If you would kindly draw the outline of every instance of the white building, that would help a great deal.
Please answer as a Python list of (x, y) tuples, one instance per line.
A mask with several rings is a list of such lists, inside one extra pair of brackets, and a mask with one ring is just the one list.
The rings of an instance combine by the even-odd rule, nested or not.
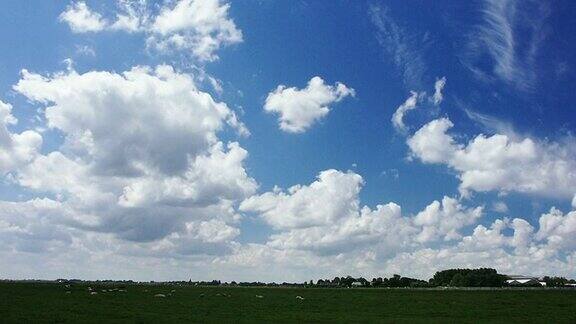
[(546, 284), (544, 281), (540, 281), (537, 277), (524, 276), (520, 275), (509, 275), (507, 280), (506, 281), (507, 284), (513, 286), (533, 286), (535, 285), (546, 286)]

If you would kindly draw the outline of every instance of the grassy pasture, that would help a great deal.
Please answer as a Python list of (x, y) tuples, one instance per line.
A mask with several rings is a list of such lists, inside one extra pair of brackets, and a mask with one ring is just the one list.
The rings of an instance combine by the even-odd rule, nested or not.
[[(121, 322), (144, 323), (171, 322), (262, 322), (270, 323), (285, 322), (370, 322), (452, 322), (456, 323), (507, 322), (576, 323), (576, 290), (494, 290), (490, 291), (373, 289), (259, 288), (181, 287), (164, 285), (150, 286), (125, 285), (126, 292), (101, 292), (114, 287), (89, 285), (99, 294), (91, 296), (87, 289), (88, 285), (74, 285), (68, 290), (61, 284), (33, 283), (0, 283), (0, 323), (53, 322)], [(166, 298), (154, 297), (158, 293), (165, 294)], [(299, 295), (306, 299), (302, 300), (295, 299)], [(173, 289), (177, 290), (168, 296)]]

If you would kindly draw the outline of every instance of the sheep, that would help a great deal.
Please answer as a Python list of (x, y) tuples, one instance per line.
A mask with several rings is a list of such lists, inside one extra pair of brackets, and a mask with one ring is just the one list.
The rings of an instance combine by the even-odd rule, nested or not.
[(159, 297), (163, 298), (167, 296), (163, 294), (157, 294), (153, 296), (155, 297)]
[(173, 289), (172, 291), (171, 289), (171, 293), (175, 293), (177, 291)]
[(264, 297), (261, 295), (255, 295), (256, 298), (260, 298), (260, 299)]
[(301, 300), (303, 300), (306, 299), (301, 296), (296, 296), (296, 299)]
[(99, 293), (95, 292), (91, 292), (90, 295), (96, 295)]
[(67, 291), (64, 293), (68, 294), (71, 294), (71, 291)]

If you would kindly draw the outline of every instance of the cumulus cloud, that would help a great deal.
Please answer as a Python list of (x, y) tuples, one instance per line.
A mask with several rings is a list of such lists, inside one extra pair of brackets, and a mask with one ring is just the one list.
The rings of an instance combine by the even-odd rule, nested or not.
[(108, 26), (108, 22), (98, 13), (91, 10), (85, 2), (81, 1), (69, 5), (63, 13), (59, 16), (59, 20), (68, 24), (72, 31), (76, 33), (97, 32), (104, 30)]
[(12, 114), (12, 105), (0, 101), (0, 176), (17, 169), (32, 161), (37, 156), (43, 140), (41, 135), (35, 131), (27, 130), (21, 133), (12, 133), (8, 127), (17, 123), (17, 119)]
[(241, 42), (243, 38), (242, 33), (228, 16), (229, 4), (221, 4), (219, 0), (181, 0), (172, 8), (163, 8), (150, 27), (151, 35), (147, 40), (147, 44), (161, 51), (178, 50), (191, 50), (194, 56), (204, 61), (212, 61), (218, 58), (215, 53), (220, 47)]
[(426, 163), (433, 163), (444, 164), (457, 171), (460, 181), (460, 189), (463, 194), (467, 194), (471, 191), (485, 192), (494, 190), (502, 192), (519, 192), (566, 199), (571, 198), (576, 190), (576, 146), (571, 138), (559, 143), (538, 141), (531, 138), (513, 139), (506, 135), (499, 134), (488, 136), (482, 134), (475, 137), (465, 144), (458, 143), (454, 137), (446, 132), (453, 127), (453, 123), (446, 117), (428, 122), (411, 137), (407, 141), (412, 156)]
[(444, 197), (441, 202), (437, 201), (433, 202), (422, 211), (415, 216), (414, 220), (414, 224), (422, 227), (420, 234), (416, 237), (416, 241), (423, 242), (433, 241), (441, 238), (446, 241), (458, 239), (462, 236), (458, 232), (458, 230), (468, 225), (475, 224), (482, 215), (483, 211), (483, 207), (477, 207), (473, 209), (465, 209), (459, 204), (457, 200), (449, 197)]
[(268, 94), (264, 107), (266, 112), (279, 114), (279, 121), (280, 129), (287, 132), (294, 133), (300, 133), (304, 132), (308, 129), (316, 122), (326, 116), (330, 111), (330, 105), (338, 102), (348, 96), (355, 97), (355, 90), (339, 82), (333, 86), (325, 84), (322, 78), (315, 76), (308, 83), (307, 87), (303, 89), (299, 89), (295, 87), (288, 88), (283, 85), (278, 86), (274, 91)]
[[(502, 273), (524, 273), (536, 275), (551, 273), (573, 275), (574, 255), (563, 253), (574, 250), (575, 212), (565, 214), (554, 208), (548, 213), (541, 216), (537, 228), (523, 218), (501, 218), (487, 226), (480, 224), (484, 213), (484, 207), (467, 207), (455, 198), (445, 197), (440, 201), (434, 201), (414, 215), (404, 215), (399, 205), (393, 202), (376, 206), (376, 208), (360, 207), (358, 198), (363, 182), (360, 176), (352, 172), (327, 170), (320, 173), (317, 179), (309, 185), (298, 185), (286, 192), (278, 188), (270, 192), (248, 198), (242, 205), (243, 212), (255, 213), (265, 222), (275, 227), (276, 232), (271, 235), (266, 243), (238, 247), (235, 253), (219, 259), (218, 264), (242, 267), (256, 265), (273, 271), (298, 273), (299, 278), (310, 276), (310, 270), (318, 277), (329, 276), (338, 273), (385, 275), (400, 273), (425, 278), (430, 277), (435, 271), (451, 267), (495, 267)], [(345, 212), (337, 213), (323, 208), (327, 202), (323, 193), (327, 191), (338, 197), (338, 203), (344, 205)], [(348, 181), (331, 181), (336, 179)]]
[[(186, 52), (201, 62), (214, 61), (218, 59), (217, 51), (223, 47), (242, 42), (244, 37), (228, 14), (230, 5), (219, 0), (179, 0), (162, 4), (159, 9), (154, 10), (144, 1), (124, 1), (118, 1), (118, 11), (113, 19), (104, 19), (101, 14), (94, 12), (83, 2), (78, 2), (71, 5), (60, 15), (60, 20), (67, 23), (73, 32), (78, 33), (109, 31), (122, 31), (130, 33), (140, 32), (145, 34), (147, 47), (162, 53), (171, 53), (175, 51), (181, 51)], [(157, 15), (152, 13), (157, 11)]]
[(229, 250), (233, 239), (238, 235), (236, 203), (254, 193), (258, 185), (243, 168), (248, 152), (235, 142), (225, 144), (219, 140), (218, 133), (227, 127), (242, 132), (244, 126), (226, 104), (214, 101), (211, 96), (197, 89), (192, 76), (175, 71), (171, 66), (162, 65), (155, 68), (137, 67), (123, 73), (93, 71), (80, 74), (72, 70), (45, 76), (23, 71), (21, 80), (14, 86), (15, 90), (37, 104), (45, 106), (42, 110), (48, 127), (63, 134), (64, 140), (60, 148), (46, 154), (37, 154), (15, 172), (13, 179), (18, 185), (41, 194), (53, 195), (62, 210), (68, 210), (62, 223), (73, 230), (112, 234), (114, 239), (142, 242), (154, 242), (168, 250), (184, 253), (199, 253)]
[(476, 222), (482, 216), (483, 208), (466, 208), (453, 198), (444, 197), (441, 202), (435, 201), (414, 217), (406, 217), (402, 215), (400, 206), (392, 202), (384, 205), (378, 205), (375, 210), (368, 207), (360, 208), (359, 193), (364, 182), (361, 176), (350, 171), (346, 173), (335, 170), (327, 170), (320, 173), (316, 181), (306, 186), (298, 185), (290, 188), (285, 192), (279, 189), (249, 198), (241, 204), (240, 210), (246, 212), (255, 212), (266, 222), (281, 232), (271, 236), (269, 243), (271, 247), (286, 249), (293, 248), (311, 250), (321, 253), (338, 253), (365, 247), (370, 244), (385, 245), (386, 249), (393, 250), (417, 244), (442, 240), (448, 241), (460, 238), (459, 230)]
[(254, 196), (242, 202), (240, 210), (260, 213), (265, 220), (275, 228), (282, 229), (291, 228), (308, 227), (316, 225), (327, 225), (357, 212), (359, 203), (358, 196), (363, 180), (361, 176), (352, 172), (345, 173), (335, 170), (325, 170), (319, 174), (317, 180), (308, 186), (297, 185), (290, 188), (285, 192), (277, 188), (272, 192), (268, 192), (258, 196)]

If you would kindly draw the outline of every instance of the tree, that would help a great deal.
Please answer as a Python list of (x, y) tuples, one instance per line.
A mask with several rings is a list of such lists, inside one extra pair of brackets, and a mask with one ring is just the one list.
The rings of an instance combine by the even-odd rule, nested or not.
[[(496, 269), (484, 268), (478, 269), (450, 269), (436, 272), (430, 282), (432, 285), (441, 286), (451, 286), (484, 287), (502, 287), (505, 283), (506, 277), (497, 273)], [(459, 276), (454, 281), (454, 277), (457, 275)]]
[(451, 283), (450, 281), (450, 286), (457, 287), (464, 287), (468, 286), (468, 282), (465, 276), (460, 273), (456, 273), (452, 278)]

